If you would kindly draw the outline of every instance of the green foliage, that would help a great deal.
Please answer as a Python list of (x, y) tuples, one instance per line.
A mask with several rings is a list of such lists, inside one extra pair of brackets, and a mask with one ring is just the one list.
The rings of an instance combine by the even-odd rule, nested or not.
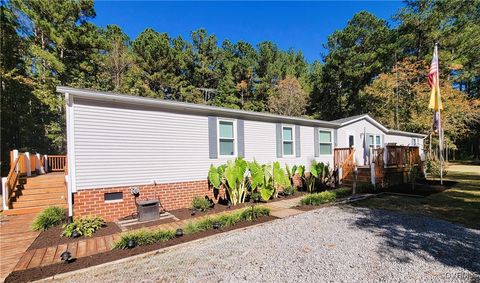
[(232, 226), (241, 221), (252, 220), (259, 217), (263, 216), (267, 216), (270, 214), (270, 210), (268, 208), (261, 206), (255, 206), (252, 208), (246, 208), (242, 210), (232, 212), (232, 213), (216, 215), (209, 217), (196, 221), (192, 221), (188, 223), (184, 228), (184, 232), (187, 234), (191, 234), (207, 230), (212, 229), (215, 222), (219, 222), (222, 227), (228, 227)]
[(336, 200), (336, 196), (335, 192), (329, 191), (325, 191), (319, 193), (311, 194), (304, 196), (301, 200), (301, 204), (306, 205), (319, 205), (327, 203), (333, 202)]
[(329, 191), (335, 193), (337, 199), (340, 198), (345, 198), (351, 195), (352, 193), (352, 189), (350, 188), (338, 188), (340, 189), (336, 189)]
[(285, 196), (294, 195), (297, 191), (297, 189), (293, 186), (288, 186), (283, 189), (283, 193)]
[[(440, 178), (440, 174), (441, 170), (443, 174), (443, 178), (444, 177), (447, 175), (448, 171), (447, 172), (446, 167), (444, 164), (443, 169), (440, 165), (440, 161), (436, 160), (437, 159), (433, 159), (431, 160), (426, 160), (425, 164), (426, 166), (426, 171), (431, 177), (436, 178)], [(441, 168), (444, 170), (442, 171), (441, 169)]]
[(66, 217), (65, 213), (65, 209), (55, 206), (51, 206), (46, 208), (41, 212), (37, 215), (31, 226), (31, 230), (37, 231), (46, 230), (52, 227), (60, 224), (64, 221)]
[(195, 197), (192, 199), (191, 208), (203, 211), (210, 209), (210, 201), (207, 199), (203, 197)]
[(81, 235), (87, 237), (91, 237), (100, 228), (105, 225), (105, 221), (99, 217), (85, 216), (87, 217), (80, 217), (75, 219), (72, 223), (66, 224), (63, 226), (64, 230), (63, 232), (63, 236), (70, 237), (72, 236), (73, 231), (77, 231)]
[(119, 240), (114, 244), (114, 249), (126, 249), (128, 246), (128, 240), (134, 240), (137, 246), (141, 246), (151, 244), (158, 242), (162, 242), (167, 241), (175, 237), (175, 230), (145, 230), (141, 229), (143, 230), (139, 230), (123, 234)]

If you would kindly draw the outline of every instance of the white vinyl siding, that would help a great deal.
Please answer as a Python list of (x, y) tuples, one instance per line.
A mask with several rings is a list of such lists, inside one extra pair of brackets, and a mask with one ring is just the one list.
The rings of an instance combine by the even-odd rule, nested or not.
[[(141, 106), (134, 106), (110, 102), (89, 101), (82, 99), (75, 99), (74, 146), (76, 182), (76, 188), (80, 190), (99, 188), (205, 180), (211, 164), (217, 166), (236, 156), (221, 156), (217, 159), (209, 159), (208, 116), (193, 115), (167, 112), (157, 109)], [(314, 157), (314, 127), (300, 126), (300, 136), (302, 157), (292, 156), (277, 158), (276, 153), (275, 123), (245, 120), (244, 125), (245, 151), (245, 159), (251, 161), (255, 159), (261, 163), (279, 161), (282, 166), (304, 165), (308, 168), (312, 161), (333, 163), (333, 158), (329, 156)], [(234, 126), (233, 135), (236, 140), (237, 130)], [(293, 141), (295, 132), (293, 125)]]
[(294, 154), (294, 147), (295, 149), (294, 140), (294, 127), (290, 126), (283, 126), (282, 129), (282, 144), (283, 156), (293, 156)]

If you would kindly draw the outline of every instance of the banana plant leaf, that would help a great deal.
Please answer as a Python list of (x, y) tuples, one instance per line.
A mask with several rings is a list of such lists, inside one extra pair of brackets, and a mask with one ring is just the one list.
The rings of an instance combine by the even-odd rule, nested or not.
[(258, 187), (262, 187), (264, 184), (264, 172), (262, 166), (255, 161), (248, 163), (248, 168), (250, 172), (251, 178), (250, 183), (250, 187), (254, 190)]
[(267, 201), (271, 198), (275, 190), (274, 189), (273, 185), (270, 183), (266, 183), (264, 186), (260, 187), (259, 191), (261, 196), (262, 200)]
[(212, 164), (210, 167), (210, 169), (208, 174), (208, 178), (210, 182), (214, 188), (219, 189), (219, 188), (221, 184), (221, 176), (218, 169)]

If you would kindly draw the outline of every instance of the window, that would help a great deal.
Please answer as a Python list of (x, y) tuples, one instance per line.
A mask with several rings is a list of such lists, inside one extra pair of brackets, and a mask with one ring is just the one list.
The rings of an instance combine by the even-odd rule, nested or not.
[(354, 147), (354, 135), (349, 135), (349, 138), (348, 143), (350, 148)]
[(412, 138), (411, 146), (412, 145), (413, 146), (417, 146), (417, 139), (416, 138)]
[(282, 127), (282, 137), (283, 151), (283, 155), (285, 156), (289, 156), (294, 155), (294, 149), (293, 132), (293, 128), (291, 127)]
[(375, 143), (376, 147), (381, 147), (381, 137), (378, 135), (376, 135), (375, 138)]
[(104, 201), (107, 202), (118, 201), (122, 201), (123, 199), (123, 192), (114, 192), (112, 193), (105, 193), (104, 196)]
[(319, 143), (320, 151), (319, 149), (320, 155), (331, 155), (332, 153), (332, 132), (330, 131), (324, 131), (320, 130), (319, 133)]
[(369, 140), (369, 144), (371, 148), (377, 148), (381, 147), (381, 136), (379, 135), (370, 135), (368, 136)]
[(219, 155), (222, 156), (234, 156), (235, 154), (235, 130), (234, 123), (233, 121), (229, 121), (219, 120)]

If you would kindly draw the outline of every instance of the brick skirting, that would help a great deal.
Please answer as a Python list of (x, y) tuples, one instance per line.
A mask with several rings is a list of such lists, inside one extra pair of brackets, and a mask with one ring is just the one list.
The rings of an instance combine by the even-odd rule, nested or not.
[[(75, 217), (89, 215), (101, 216), (106, 221), (113, 221), (130, 215), (136, 212), (135, 199), (131, 192), (131, 186), (127, 187), (119, 187), (95, 189), (88, 189), (80, 190), (74, 194), (74, 200), (73, 211)], [(206, 195), (213, 199), (213, 190), (209, 188), (207, 179), (198, 181), (168, 183), (153, 185), (139, 185), (140, 190), (140, 194), (137, 200), (156, 199), (160, 199), (162, 205), (167, 211), (176, 209), (190, 207), (193, 197), (203, 197)], [(119, 201), (105, 201), (104, 198), (105, 193), (115, 193), (118, 192), (123, 192), (123, 200)]]

